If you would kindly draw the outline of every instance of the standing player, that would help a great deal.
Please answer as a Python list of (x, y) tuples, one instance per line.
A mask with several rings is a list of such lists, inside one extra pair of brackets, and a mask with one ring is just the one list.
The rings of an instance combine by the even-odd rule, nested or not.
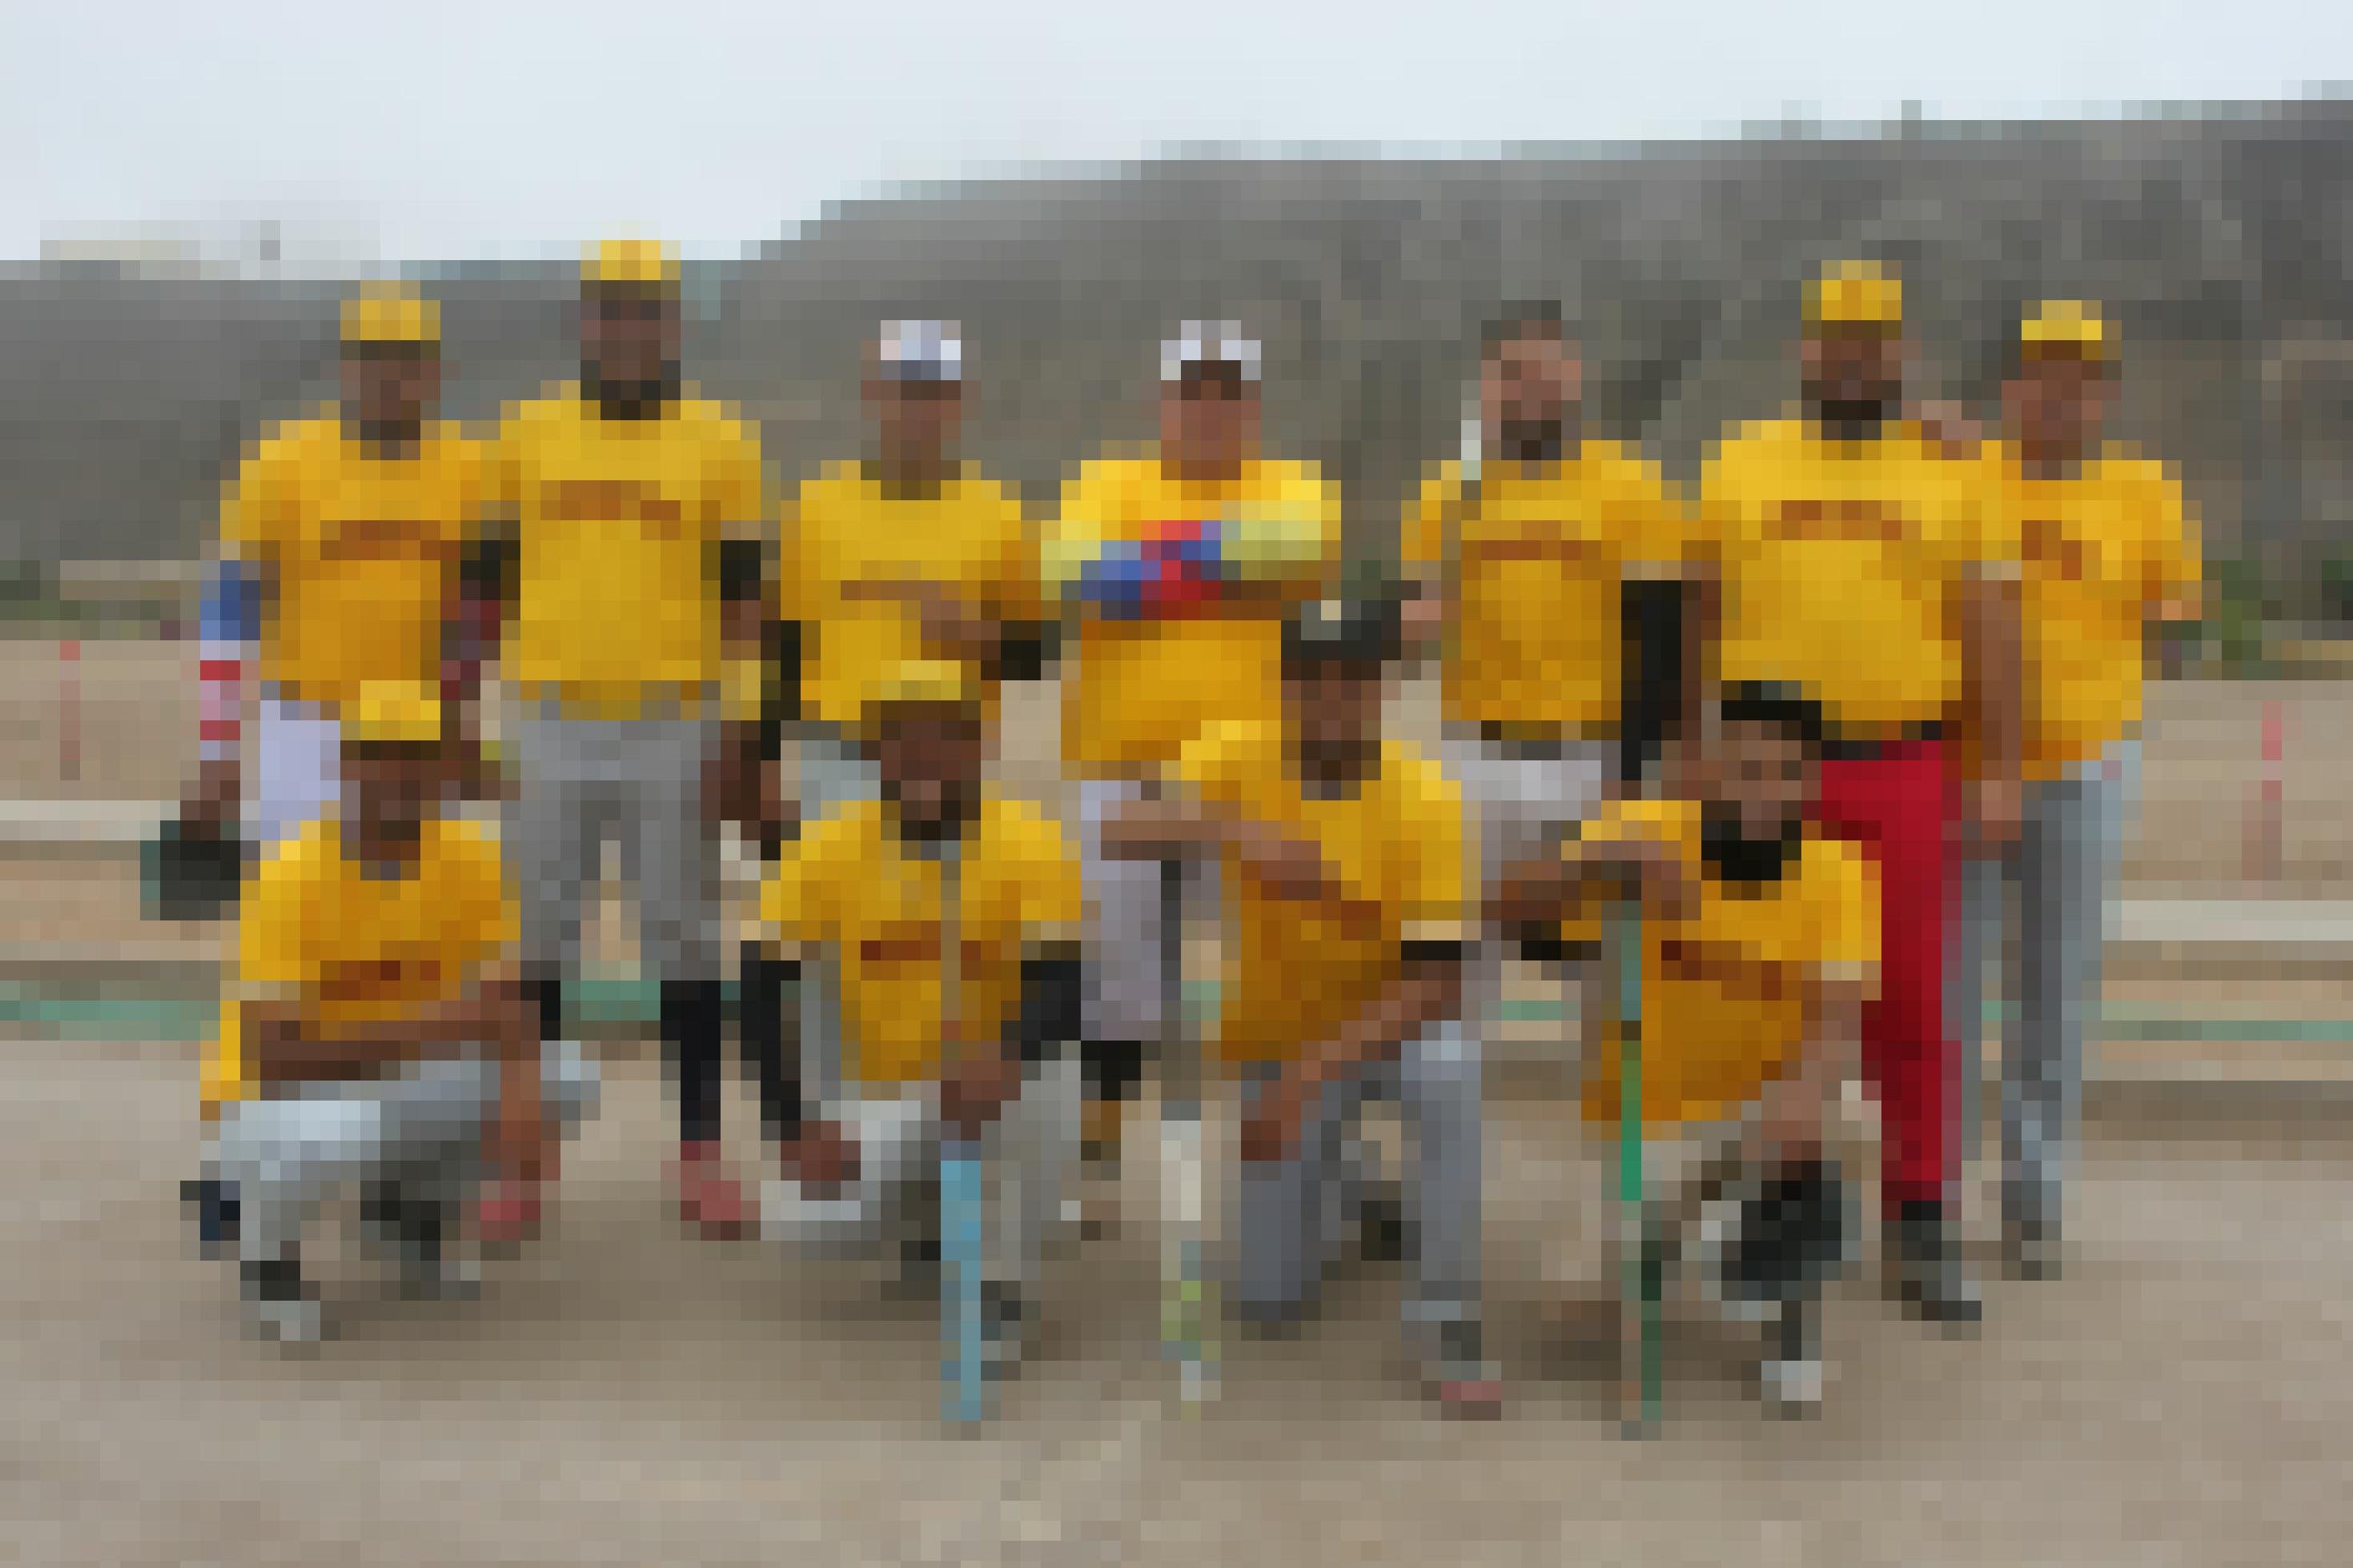
[(260, 1332), (286, 1342), (317, 1338), (321, 1309), (300, 1267), (301, 1233), (322, 1200), (346, 1184), (360, 1184), (370, 1226), (397, 1247), (411, 1288), (438, 1294), (471, 1282), (444, 1254), (469, 1195), (490, 1175), (477, 1219), (484, 1240), (515, 1239), (531, 1229), (554, 1135), (586, 1119), (596, 1102), (596, 1075), (573, 1047), (541, 1047), (515, 969), (516, 904), (496, 846), (476, 825), (445, 816), (440, 803), (450, 776), (440, 700), (428, 685), (414, 682), (365, 682), (343, 703), (338, 731), (347, 800), (338, 813), (309, 824), (254, 871), (242, 908), (235, 975), (203, 1085), (207, 1137), (207, 1242), (237, 1247), (247, 1304)]
[(2063, 1173), (2073, 1144), (2086, 1029), (2100, 1005), (2104, 908), (2137, 784), (2144, 671), (2152, 626), (2197, 616), (2201, 574), (2195, 529), (2178, 483), (2161, 465), (2101, 441), (2117, 380), (2113, 329), (2094, 305), (2052, 300), (2026, 316), (2002, 396), (2007, 439), (1989, 448), (2004, 511), (2015, 519), (2023, 567), (2025, 786), (2021, 832), (2015, 845), (1971, 858), (1965, 872), (1964, 924), (1956, 940), (1951, 1025), (1963, 1045), (1963, 1084), (1975, 1087), (1985, 966), (2005, 924), (2006, 883), (2015, 885), (2020, 907), (2016, 966), (2007, 970), (2002, 993), (2015, 1006), (2003, 1049), (2001, 1222), (2006, 1263), (2022, 1277), (2043, 1277), (2058, 1268)]
[(1282, 647), (1282, 716), (1214, 723), (1187, 746), (1169, 773), (1164, 799), (1133, 801), (1104, 828), (1108, 852), (1146, 862), (1174, 858), (1221, 859), (1231, 917), (1220, 1054), (1242, 1082), (1244, 1109), (1232, 1296), (1244, 1320), (1263, 1330), (1286, 1329), (1311, 1308), (1327, 1266), (1337, 1261), (1352, 1222), (1386, 1247), (1366, 1205), (1367, 1170), (1349, 1132), (1360, 1106), (1373, 1097), (1398, 1101), (1415, 1137), (1411, 1194), (1402, 1220), (1417, 1271), (1405, 1302), (1409, 1346), (1440, 1406), (1455, 1414), (1493, 1414), (1504, 1393), (1481, 1352), (1482, 1051), (1461, 1019), (1466, 919), (1464, 816), (1460, 794), (1428, 759), (1382, 735), (1382, 709), (1400, 638), (1398, 605), (1388, 601), (1320, 601), (1292, 619)]
[[(1011, 1368), (1034, 1328), (1039, 1263), (1077, 1141), (1082, 1079), (1069, 1050), (1076, 1041), (1082, 981), (1076, 939), (1083, 908), (1078, 858), (1053, 821), (983, 784), (989, 730), (982, 682), (957, 662), (907, 659), (871, 675), (856, 733), (876, 769), (881, 798), (846, 802), (788, 847), (763, 889), (762, 925), (784, 979), (798, 981), (820, 1111), (804, 1120), (797, 1083), (778, 1102), (785, 1176), (763, 1194), (763, 1231), (786, 1245), (868, 1251), (898, 1240), (904, 1255), (937, 1254), (936, 1176), (944, 1135), (981, 1143), (996, 1199), (988, 1223), (984, 1297), (987, 1342), (1000, 1371)], [(947, 1016), (947, 931), (955, 941), (955, 1016)]]
[[(224, 496), (216, 566), (203, 610), (201, 769), (181, 819), (190, 832), (218, 839), (242, 826), (250, 855), (264, 855), (339, 799), (337, 717), (364, 681), (438, 679), (445, 649), (445, 625), (456, 603), (457, 569), (486, 498), (482, 448), (436, 422), (442, 377), (438, 306), (402, 287), (369, 286), (342, 308), (341, 408), (281, 427), (250, 452)], [(243, 764), (243, 720), (250, 705), (256, 720), (251, 772)]]
[[(1484, 447), (1474, 475), (1451, 463), (1430, 478), (1406, 515), (1401, 558), (1419, 577), (1413, 614), (1443, 636), (1442, 689), (1450, 767), (1475, 805), (1482, 886), (1492, 890), (1499, 869), (1543, 849), (1553, 834), (1582, 818), (1610, 788), (1634, 789), (1679, 701), (1684, 636), (1699, 627), (1678, 584), (1687, 518), (1655, 468), (1617, 443), (1585, 437), (1581, 428), (1582, 365), (1554, 304), (1518, 307), (1490, 324), (1483, 334), (1480, 386)], [(1485, 942), (1475, 1001), (1483, 1015), (1500, 1002), (1503, 949)]]
[(955, 454), (965, 405), (962, 333), (953, 321), (887, 321), (869, 350), (862, 397), (876, 428), (876, 456), (872, 461), (832, 466), (802, 488), (782, 519), (776, 610), (789, 677), (781, 709), (796, 721), (803, 812), (813, 820), (845, 799), (872, 795), (856, 740), (862, 700), (875, 675), (909, 658), (943, 658), (966, 666), (994, 716), (998, 682), (1039, 674), (1043, 645), (1036, 545), (1016, 496)]
[(1958, 460), (1903, 414), (1905, 347), (1898, 279), (1869, 264), (1834, 266), (1807, 289), (1803, 417), (1750, 426), (1723, 443), (1703, 469), (1705, 529), (1724, 584), (1719, 671), (1725, 682), (1788, 684), (1821, 707), (1826, 725), (1820, 812), (1826, 826), (1874, 856), (1882, 884), (1881, 992), (1863, 1020), (1863, 1066), (1879, 1092), (1885, 1134), (1883, 1196), (1895, 1288), (1907, 1305), (1935, 1322), (1975, 1323), (1982, 1303), (1964, 1268), (1952, 1207), (1948, 1113), (1956, 1079), (1955, 1051), (1944, 1028), (1945, 929), (1952, 865), (1948, 842), (1960, 809), (1947, 752), (1947, 731), (1965, 722), (1980, 737), (1979, 779), (1970, 789), (1974, 818), (1994, 842), (2016, 831), (2018, 627), (2011, 552), (1996, 535), (1979, 462)]
[(661, 1034), (678, 1074), (681, 1106), (679, 1192), (681, 1216), (713, 1235), (740, 1231), (751, 1215), (744, 1193), (724, 1173), (719, 1155), (722, 1029), (716, 797), (741, 799), (741, 785), (726, 776), (744, 748), (721, 737), (722, 690), (729, 659), (757, 659), (763, 604), (765, 483), (756, 434), (720, 405), (688, 395), (680, 380), (680, 263), (651, 241), (609, 241), (591, 250), (582, 276), (582, 382), (508, 411), (496, 451), (498, 496), (512, 517), (513, 562), (501, 667), (514, 703), (509, 744), (517, 781), (505, 839), (521, 892), (523, 958), (546, 1040), (563, 1034), (565, 969), (577, 963), (583, 893), (596, 877), (607, 832), (620, 837), (624, 875), (638, 894), (640, 959), (659, 980)]
[(1338, 565), (1340, 506), (1337, 492), (1311, 465), (1263, 457), (1260, 450), (1261, 349), (1232, 322), (1187, 321), (1161, 349), (1158, 449), (1145, 456), (1091, 461), (1069, 482), (1045, 541), (1045, 579), (1078, 627), (1076, 661), (1066, 659), (1062, 737), (1066, 768), (1081, 781), (1082, 826), (1092, 920), (1086, 1031), (1089, 1087), (1088, 1153), (1100, 1173), (1116, 1168), (1125, 1102), (1140, 1080), (1145, 1042), (1160, 1037), (1162, 997), (1158, 874), (1152, 865), (1104, 858), (1102, 827), (1215, 720), (1277, 720), (1282, 629), (1286, 610), (1322, 593)]
[[(1709, 736), (1686, 735), (1664, 799), (1613, 802), (1558, 852), (1515, 867), (1497, 904), (1506, 925), (1555, 924), (1567, 913), (1580, 938), (1630, 884), (1642, 900), (1641, 1118), (1644, 1135), (1689, 1134), (1696, 1153), (1683, 1206), (1699, 1207), (1704, 1282), (1717, 1299), (1772, 1330), (1760, 1381), (1767, 1404), (1790, 1414), (1812, 1408), (1822, 1394), (1817, 1312), (1820, 1289), (1848, 1254), (1842, 1182), (1821, 1137), (1824, 1113), (1850, 1077), (1861, 1011), (1873, 982), (1879, 939), (1875, 881), (1865, 854), (1808, 822), (1819, 784), (1820, 714), (1810, 702), (1768, 687), (1726, 690)], [(1609, 1040), (1597, 1041), (1582, 1101), (1587, 1121), (1606, 1126), (1621, 1114), (1618, 1054)]]

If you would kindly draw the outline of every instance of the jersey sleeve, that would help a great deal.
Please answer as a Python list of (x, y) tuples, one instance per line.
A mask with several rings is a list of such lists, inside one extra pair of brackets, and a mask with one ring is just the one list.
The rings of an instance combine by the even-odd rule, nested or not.
[(1222, 544), (1229, 566), (1244, 577), (1280, 584), (1286, 597), (1304, 601), (1328, 591), (1340, 565), (1340, 500), (1338, 485), (1304, 465), (1290, 474), (1271, 499), (1238, 508), (1222, 521), (1227, 535)]
[(313, 857), (300, 840), (265, 859), (251, 877), (240, 903), (233, 1001), (287, 1000), (317, 982), (319, 966), (308, 939), (316, 923), (308, 869)]
[(832, 941), (838, 933), (838, 910), (828, 891), (832, 868), (840, 858), (844, 844), (841, 818), (831, 818), (809, 829), (775, 865), (761, 886), (760, 916), (764, 937), (786, 949), (813, 949)]
[(1966, 500), (1964, 547), (1967, 552), (1967, 568), (1979, 576), (2000, 579), (2014, 578), (2022, 572), (2022, 547), (2019, 518), (1995, 460), (1989, 454), (1967, 465), (1969, 481)]
[(530, 406), (509, 405), (503, 411), (501, 421), (484, 442), (483, 458), (484, 509), (489, 513), (512, 517), (522, 510), (531, 444)]
[(1625, 575), (1635, 580), (1658, 579), (1679, 574), (1692, 547), (1695, 526), (1684, 496), (1670, 485), (1656, 466), (1640, 458), (1630, 457), (1618, 481), (1617, 509)]
[(1456, 467), (1448, 465), (1429, 475), (1403, 513), (1400, 528), (1399, 560), (1408, 568), (1429, 572), (1442, 567), (1446, 557), (1450, 510), (1453, 510), (1463, 488)]
[(1035, 622), (1044, 616), (1048, 595), (1044, 579), (1040, 532), (1016, 494), (1001, 488), (992, 500), (997, 509), (998, 548), (994, 563), (993, 580), (987, 585), (988, 594), (1002, 616), (1018, 623)]
[(1113, 536), (1111, 484), (1104, 472), (1091, 465), (1065, 484), (1053, 513), (1041, 529), (1040, 571), (1043, 587), (1053, 603), (1077, 605), (1090, 567), (1099, 561)]
[(746, 422), (731, 415), (719, 420), (704, 460), (705, 507), (714, 538), (758, 541), (769, 514), (768, 488), (759, 438)]
[(1264, 726), (1257, 722), (1228, 721), (1210, 723), (1183, 747), (1171, 771), (1171, 781), (1208, 800), (1229, 805), (1239, 805), (1249, 794), (1263, 753), (1268, 750), (1268, 737), (1261, 733)]
[(2150, 479), (2147, 505), (2148, 521), (2144, 577), (2146, 593), (2152, 611), (2168, 601), (2182, 599), (2193, 594), (2203, 576), (2202, 552), (2197, 520), (2177, 479), (2161, 472)]
[(1409, 800), (1409, 820), (1400, 824), (1399, 843), (1412, 858), (1403, 882), (1404, 908), (1399, 911), (1401, 940), (1406, 942), (1460, 943), (1470, 940), (1474, 931), (1465, 893), (1470, 879), (1466, 859), (1466, 816), (1461, 792), (1432, 767), (1418, 768), (1416, 787)]
[(1880, 900), (1876, 873), (1868, 858), (1841, 844), (1836, 847), (1815, 911), (1813, 964), (1824, 981), (1863, 981), (1876, 967), (1880, 959)]
[(805, 549), (802, 497), (796, 496), (784, 500), (777, 513), (777, 565), (773, 588), (773, 612), (776, 619), (789, 624), (808, 620), (811, 609), (808, 583), (809, 564)]
[(1027, 816), (1024, 821), (1026, 873), (1019, 899), (1019, 921), (1025, 941), (1044, 943), (1068, 942), (1077, 939), (1083, 916), (1082, 870), (1080, 858), (1060, 825), (1040, 816)]
[(454, 842), (452, 888), (453, 918), (445, 926), (455, 950), (448, 955), (455, 969), (470, 973), (514, 953), (520, 943), (519, 901), (495, 844), (484, 835), (468, 827)]
[(247, 456), (224, 490), (219, 517), (220, 543), (225, 556), (266, 562), (273, 560), (299, 529), (300, 496), (300, 462), (288, 436), (273, 435)]

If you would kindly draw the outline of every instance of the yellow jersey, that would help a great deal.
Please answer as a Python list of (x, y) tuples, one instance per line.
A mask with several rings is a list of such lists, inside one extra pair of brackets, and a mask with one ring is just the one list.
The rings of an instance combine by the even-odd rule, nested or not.
[(232, 983), (222, 1005), (219, 1033), (204, 1068), (202, 1095), (208, 1115), (222, 1103), (252, 1096), (258, 1084), (241, 1049), (242, 1006), (255, 999), (291, 1001), (309, 1027), (321, 1030), (393, 1020), (459, 996), (483, 968), (509, 955), (519, 939), (517, 906), (494, 839), (471, 822), (449, 817), (426, 822), (416, 864), (400, 877), (382, 877), (344, 853), (341, 826), (333, 818), (316, 821), (253, 871), (241, 901)]
[(2013, 450), (1996, 445), (1987, 449), (2021, 552), (2025, 701), (2024, 762), (2028, 777), (2049, 778), (2097, 755), (2137, 727), (2142, 710), (2146, 627), (2161, 605), (2192, 592), (2202, 574), (2197, 530), (2178, 482), (2158, 463), (2113, 450), (2066, 479), (2030, 478), (2021, 471)]
[(607, 419), (575, 390), (511, 409), (495, 446), (496, 494), (514, 516), (518, 541), (517, 587), (502, 656), (503, 676), (525, 700), (553, 698), (575, 717), (626, 718), (655, 710), (697, 711), (716, 701), (725, 675), (719, 587), (712, 555), (723, 538), (755, 539), (768, 510), (760, 446), (752, 426), (714, 402), (682, 396), (647, 420)]
[[(846, 1065), (858, 1081), (877, 1087), (934, 1079), (941, 1067), (943, 866), (902, 843), (883, 802), (849, 804), (807, 832), (767, 876), (760, 899), (764, 937), (787, 950), (823, 949), (837, 963)], [(960, 1037), (975, 1042), (997, 1040), (1014, 1020), (1019, 1002), (1022, 959), (1042, 943), (1075, 941), (1083, 913), (1080, 858), (1059, 826), (1031, 806), (988, 792), (959, 862)]]
[[(1808, 1046), (1808, 991), (1824, 982), (1870, 979), (1879, 960), (1879, 898), (1875, 871), (1864, 852), (1842, 841), (1807, 836), (1795, 862), (1779, 880), (1747, 887), (1708, 876), (1701, 853), (1702, 808), (1689, 800), (1614, 801), (1584, 825), (1577, 838), (1588, 844), (1650, 840), (1671, 847), (1698, 889), (1697, 909), (1685, 921), (1644, 919), (1641, 932), (1641, 1081), (1643, 1122), (1655, 1128), (1737, 1116)], [(1589, 1121), (1612, 1121), (1621, 1113), (1616, 1021), (1598, 1018), (1588, 1033), (1582, 1110)], [(1599, 938), (1599, 909), (1574, 910), (1563, 933), (1575, 942)]]
[(1911, 424), (1894, 426), (1877, 439), (1851, 442), (1828, 439), (1801, 419), (1751, 426), (1724, 444), (1703, 468), (1700, 531), (1723, 576), (1725, 599), (1716, 672), (1725, 682), (1767, 681), (1794, 684), (1822, 706), (1831, 723), (1850, 738), (1889, 738), (1957, 716), (1962, 691), (1959, 591), (1972, 571), (2011, 559), (1981, 459), (1947, 457)]
[(836, 466), (805, 486), (783, 514), (776, 614), (805, 627), (801, 693), (805, 717), (845, 729), (857, 725), (869, 682), (878, 671), (934, 654), (923, 641), (920, 613), (898, 601), (848, 599), (844, 587), (856, 583), (920, 580), (942, 584), (969, 606), (1007, 621), (1036, 621), (1043, 614), (1037, 545), (1018, 499), (1000, 484), (967, 466), (929, 498), (893, 498), (863, 465)]
[(1339, 562), (1341, 512), (1338, 490), (1311, 465), (1271, 459), (1250, 460), (1227, 483), (1196, 483), (1176, 479), (1155, 458), (1104, 459), (1087, 465), (1067, 486), (1043, 545), (1045, 582), (1064, 601), (1088, 563), (1108, 544), (1141, 542), (1161, 523), (1219, 521), (1276, 569), (1253, 571), (1255, 593), (1188, 618), (1116, 620), (1088, 614), (1081, 625), (1075, 665), (1065, 660), (1063, 731), (1064, 760), (1079, 772), (1098, 775), (1135, 774), (1167, 766), (1208, 724), (1225, 719), (1279, 720), (1281, 626), (1291, 608), (1325, 594)]
[(273, 585), (264, 620), (258, 672), (267, 692), (332, 710), (370, 681), (438, 679), (444, 622), (451, 607), (456, 565), (489, 498), (485, 448), (446, 426), (427, 429), (413, 457), (378, 458), (332, 416), (295, 423), (272, 436), (247, 458), (225, 493), (219, 526), (226, 552), (268, 568)]
[(1456, 723), (1499, 730), (1514, 739), (1613, 740), (1620, 724), (1623, 637), (1621, 586), (1629, 579), (1671, 574), (1681, 567), (1688, 527), (1684, 509), (1655, 467), (1617, 442), (1588, 441), (1570, 458), (1531, 470), (1515, 464), (1488, 464), (1470, 497), (1460, 464), (1449, 464), (1428, 480), (1404, 519), (1401, 560), (1412, 567), (1454, 570), (1455, 605), (1441, 676), (1444, 715)]
[(1294, 1059), (1303, 1048), (1328, 1039), (1376, 1001), (1396, 975), (1401, 944), (1411, 940), (1461, 942), (1471, 926), (1466, 901), (1466, 826), (1461, 794), (1433, 763), (1402, 742), (1385, 742), (1378, 770), (1350, 795), (1312, 798), (1303, 793), (1280, 723), (1229, 721), (1211, 727), (1183, 752), (1175, 777), (1207, 798), (1316, 847), (1354, 908), (1324, 907), (1279, 897), (1237, 863), (1228, 864), (1225, 881), (1232, 914), (1219, 1028), (1221, 1055), (1228, 1063)]

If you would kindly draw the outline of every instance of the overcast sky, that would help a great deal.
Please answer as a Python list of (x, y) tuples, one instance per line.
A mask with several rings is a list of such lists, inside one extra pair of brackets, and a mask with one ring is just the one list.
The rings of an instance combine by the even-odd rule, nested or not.
[(0, 258), (32, 258), (45, 235), (143, 221), (317, 214), (354, 226), (388, 260), (573, 254), (582, 237), (622, 227), (654, 231), (702, 257), (723, 257), (887, 182), (994, 171), (1043, 160), (1123, 161), (1178, 142), (1375, 143), (1438, 151), (1514, 142), (1706, 135), (1796, 110), (1837, 121), (1893, 118), (1912, 100), (1935, 118), (2100, 111), (2133, 102), (2293, 98), (2353, 76), (2353, 7), (2279, 0), (2070, 5), (2045, 0), (1956, 0), (1943, 6), (1871, 0), (1707, 0), (1689, 5), (1435, 3), (1408, 7), (1237, 0), (1100, 0), (1086, 6), (918, 0), (729, 5), (700, 0), (249, 0), (0, 1)]

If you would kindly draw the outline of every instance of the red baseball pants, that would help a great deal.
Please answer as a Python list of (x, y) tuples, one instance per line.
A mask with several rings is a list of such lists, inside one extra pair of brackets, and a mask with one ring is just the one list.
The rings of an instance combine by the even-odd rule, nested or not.
[(1864, 849), (1877, 864), (1883, 904), (1879, 996), (1863, 1011), (1862, 1064), (1880, 1100), (1883, 1136), (1883, 1208), (1891, 1216), (1907, 1201), (1942, 1201), (1947, 1196), (1948, 1126), (1957, 1053), (1946, 1031), (1943, 1001), (1946, 931), (1954, 869), (1948, 833), (1958, 814), (1958, 795), (1940, 740), (1892, 742), (1866, 758), (1825, 759), (1817, 819), (1825, 830)]

